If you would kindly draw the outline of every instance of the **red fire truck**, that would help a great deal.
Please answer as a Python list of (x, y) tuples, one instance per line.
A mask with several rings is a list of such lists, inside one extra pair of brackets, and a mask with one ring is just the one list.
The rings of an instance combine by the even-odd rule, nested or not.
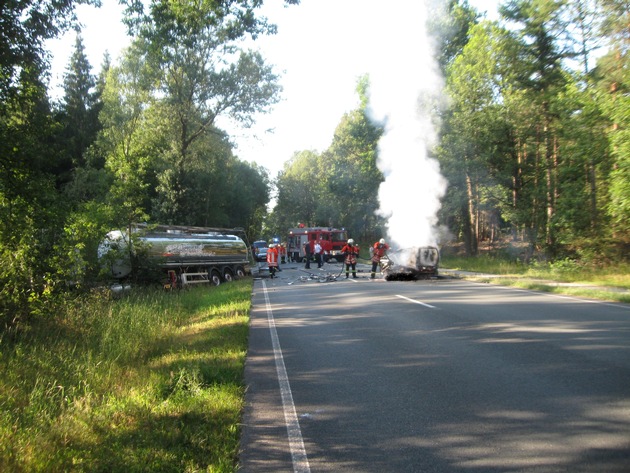
[(343, 256), (341, 250), (347, 241), (347, 231), (343, 229), (337, 229), (329, 227), (300, 227), (289, 229), (287, 241), (287, 251), (293, 261), (302, 262), (305, 256), (304, 249), (304, 244), (309, 243), (312, 252), (315, 244), (318, 240), (324, 252), (324, 261), (334, 258), (338, 261), (342, 261)]

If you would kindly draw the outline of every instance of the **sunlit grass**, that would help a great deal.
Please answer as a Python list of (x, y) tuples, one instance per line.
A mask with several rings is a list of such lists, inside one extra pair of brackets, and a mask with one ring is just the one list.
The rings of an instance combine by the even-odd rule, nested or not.
[(478, 257), (463, 257), (459, 256), (441, 255), (440, 266), (445, 268), (493, 274), (506, 275), (517, 275), (524, 274), (529, 268), (525, 265), (501, 258), (486, 255)]
[(525, 264), (499, 257), (488, 255), (473, 258), (446, 256), (442, 258), (441, 267), (445, 268), (500, 276), (496, 277), (474, 276), (476, 280), (554, 293), (578, 296), (620, 302), (630, 302), (630, 265), (626, 263), (620, 263), (604, 265), (594, 265), (582, 264), (569, 260), (564, 260), (551, 263), (541, 263)]
[(136, 291), (116, 301), (98, 293), (60, 308), (56, 314), (32, 322), (27, 330), (12, 334), (2, 333), (0, 340), (0, 365), (3, 375), (0, 385), (0, 471), (125, 471), (203, 471), (226, 472), (235, 470), (243, 392), (243, 370), (247, 346), (247, 333), (252, 281), (248, 279), (216, 287), (197, 287), (181, 292)]

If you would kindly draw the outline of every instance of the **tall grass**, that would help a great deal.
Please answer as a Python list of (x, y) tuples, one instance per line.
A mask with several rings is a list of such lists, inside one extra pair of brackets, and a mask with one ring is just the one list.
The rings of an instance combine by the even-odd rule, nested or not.
[(440, 266), (445, 268), (485, 273), (505, 275), (514, 274), (523, 274), (528, 270), (528, 266), (500, 256), (488, 255), (483, 255), (475, 257), (471, 257), (448, 255), (441, 255)]
[(0, 471), (15, 472), (90, 471), (221, 472), (234, 471), (238, 446), (238, 425), (243, 396), (243, 369), (247, 346), (247, 335), (251, 293), (251, 278), (216, 287), (197, 287), (181, 292), (134, 291), (116, 300), (101, 292), (67, 302), (52, 314), (33, 321), (18, 332), (0, 333), (0, 368), (3, 374), (0, 384)]
[[(491, 279), (493, 282), (533, 289), (621, 302), (630, 302), (630, 264), (623, 262), (596, 265), (568, 259), (551, 262), (534, 262), (526, 264), (497, 255), (486, 254), (476, 257), (467, 257), (447, 255), (442, 258), (440, 265), (444, 268), (498, 275), (503, 277)], [(567, 285), (559, 285), (555, 283), (567, 283)]]
[(526, 264), (500, 256), (488, 255), (482, 255), (477, 257), (447, 256), (442, 257), (441, 266), (446, 268), (502, 275), (519, 275), (546, 279), (552, 279), (565, 282), (581, 282), (630, 288), (630, 264), (623, 262), (604, 265), (598, 265), (583, 263), (570, 259), (566, 259), (553, 262), (534, 262)]

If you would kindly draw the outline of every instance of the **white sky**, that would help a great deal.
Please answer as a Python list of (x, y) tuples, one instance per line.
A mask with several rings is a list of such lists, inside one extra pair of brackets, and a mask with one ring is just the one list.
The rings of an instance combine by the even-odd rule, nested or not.
[[(408, 15), (418, 0), (404, 0), (385, 2), (381, 0), (302, 0), (300, 5), (285, 8), (282, 0), (267, 0), (263, 13), (278, 26), (278, 35), (260, 39), (255, 43), (269, 63), (274, 64), (284, 89), (281, 103), (277, 104), (271, 113), (257, 117), (257, 126), (248, 130), (241, 129), (223, 121), (217, 123), (232, 135), (238, 147), (235, 153), (242, 159), (259, 163), (269, 169), (273, 178), (295, 151), (310, 149), (322, 151), (329, 146), (335, 129), (343, 114), (357, 107), (356, 81), (359, 76), (375, 68), (371, 52), (387, 39), (392, 49), (384, 54), (404, 58), (414, 55), (413, 46), (405, 43), (404, 32), (397, 20), (397, 15)], [(101, 9), (84, 6), (78, 6), (79, 17), (84, 25), (83, 36), (86, 51), (94, 73), (98, 73), (106, 49), (115, 61), (128, 42), (124, 26), (120, 23), (121, 9), (115, 0), (105, 0)], [(75, 34), (71, 33), (48, 44), (53, 55), (52, 72), (53, 84), (60, 84), (74, 46)], [(469, 0), (470, 4), (494, 17), (498, 0)], [(392, 38), (401, 38), (394, 49), (391, 45)]]

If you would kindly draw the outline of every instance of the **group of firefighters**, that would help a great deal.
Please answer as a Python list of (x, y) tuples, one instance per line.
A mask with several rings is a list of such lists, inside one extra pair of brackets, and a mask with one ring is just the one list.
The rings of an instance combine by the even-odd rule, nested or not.
[[(274, 278), (276, 271), (280, 271), (279, 262), (285, 263), (287, 254), (286, 247), (284, 244), (279, 244), (271, 243), (267, 253), (267, 261), (270, 274), (270, 278)], [(345, 277), (349, 278), (351, 269), (353, 278), (357, 278), (356, 271), (356, 265), (359, 254), (359, 247), (351, 237), (341, 251), (344, 255), (345, 273)], [(376, 270), (380, 264), (382, 259), (390, 247), (382, 237), (370, 247), (371, 260), (372, 264), (370, 278), (374, 279), (376, 274)], [(305, 243), (307, 257), (305, 269), (310, 269), (310, 255), (311, 253), (309, 243)], [(321, 260), (318, 260), (318, 267), (321, 267)]]

